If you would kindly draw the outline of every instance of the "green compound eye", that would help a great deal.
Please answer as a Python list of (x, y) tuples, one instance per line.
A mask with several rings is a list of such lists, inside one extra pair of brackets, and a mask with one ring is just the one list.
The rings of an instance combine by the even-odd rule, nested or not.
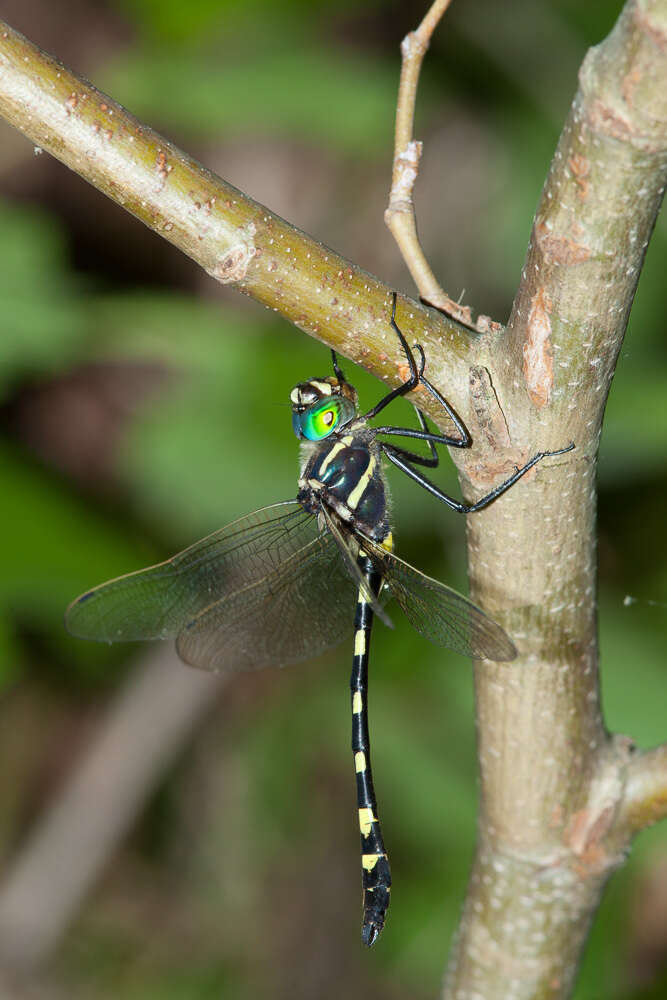
[[(336, 430), (352, 421), (357, 413), (356, 402), (344, 396), (333, 394), (321, 397), (313, 402), (303, 411), (298, 411), (299, 386), (292, 395), (293, 410), (292, 415), (292, 421), (295, 434), (298, 438), (316, 442), (322, 441)], [(304, 383), (307, 387), (311, 383)]]
[(322, 402), (299, 416), (299, 428), (302, 435), (308, 440), (317, 441), (324, 439), (333, 431), (340, 422), (341, 412), (340, 399), (334, 398)]

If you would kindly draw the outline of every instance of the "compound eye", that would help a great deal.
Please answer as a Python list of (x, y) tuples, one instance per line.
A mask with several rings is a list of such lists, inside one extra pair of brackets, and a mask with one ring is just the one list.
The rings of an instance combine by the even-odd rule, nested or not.
[(318, 404), (300, 416), (300, 428), (303, 436), (309, 440), (316, 441), (324, 439), (336, 428), (340, 421), (340, 401), (336, 399), (330, 399), (322, 403)]

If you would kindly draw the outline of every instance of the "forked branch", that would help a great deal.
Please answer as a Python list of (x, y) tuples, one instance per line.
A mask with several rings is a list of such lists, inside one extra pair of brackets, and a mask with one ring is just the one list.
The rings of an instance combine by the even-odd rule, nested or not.
[[(471, 310), (452, 300), (441, 287), (428, 262), (418, 237), (413, 192), (418, 175), (423, 143), (414, 139), (414, 124), (417, 89), (422, 63), (434, 31), (452, 0), (435, 0), (418, 28), (404, 37), (401, 47), (402, 64), (396, 112), (395, 137), (392, 182), (388, 206), (385, 212), (385, 221), (394, 238), (415, 282), (422, 300), (468, 325), (472, 323)], [(489, 320), (483, 316), (480, 332), (487, 331)]]

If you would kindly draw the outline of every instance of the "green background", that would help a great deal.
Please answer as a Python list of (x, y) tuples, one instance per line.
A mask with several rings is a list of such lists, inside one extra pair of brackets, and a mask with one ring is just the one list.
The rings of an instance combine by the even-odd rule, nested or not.
[[(239, 515), (296, 493), (297, 449), (287, 404), (293, 382), (329, 371), (329, 352), (249, 301), (215, 284), (177, 252), (4, 125), (0, 131), (0, 503), (3, 542), (0, 557), (0, 847), (7, 867), (95, 728), (111, 696), (141, 660), (141, 649), (99, 647), (69, 639), (62, 630), (62, 610), (76, 594), (97, 582), (163, 557)], [(41, 977), (50, 997), (206, 1000), (213, 998), (431, 997), (437, 993), (446, 951), (458, 918), (473, 850), (477, 793), (471, 675), (468, 663), (451, 655), (451, 667), (395, 613), (396, 631), (378, 626), (373, 640), (371, 709), (376, 783), (395, 881), (386, 932), (371, 953), (359, 943), (360, 893), (348, 716), (348, 647), (290, 670), (236, 678), (163, 778)], [(400, 40), (424, 14), (418, 3), (189, 0), (72, 0), (56, 4), (27, 0), (4, 11), (12, 24), (231, 182), (322, 241), (409, 293), (414, 290), (381, 219), (389, 184)], [(416, 206), (426, 251), (448, 294), (499, 320), (507, 318), (541, 187), (586, 49), (607, 35), (620, 9), (616, 1), (584, 6), (572, 0), (498, 3), (460, 0), (432, 42), (420, 88), (417, 134), (426, 144)], [(666, 499), (667, 391), (665, 223), (654, 233), (614, 382), (601, 445), (599, 525), (600, 613), (604, 704), (608, 726), (647, 747), (665, 739), (664, 650), (667, 637)], [(667, 994), (667, 931), (647, 900), (667, 900), (667, 835), (660, 826), (639, 836), (628, 865), (611, 879), (576, 989), (577, 1000), (658, 998)], [(465, 590), (464, 523), (400, 476), (391, 476), (399, 552), (427, 572)], [(348, 364), (345, 369), (370, 407), (383, 388)], [(456, 494), (453, 472), (444, 467), (437, 481)], [(411, 418), (399, 403), (394, 422)]]

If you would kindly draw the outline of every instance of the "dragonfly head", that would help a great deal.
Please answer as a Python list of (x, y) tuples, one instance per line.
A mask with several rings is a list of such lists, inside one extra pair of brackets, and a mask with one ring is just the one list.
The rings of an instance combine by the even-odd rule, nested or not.
[(357, 394), (355, 389), (345, 380), (330, 376), (319, 379), (312, 379), (295, 386), (290, 395), (293, 429), (298, 438), (316, 442), (322, 440), (351, 421), (357, 414)]

